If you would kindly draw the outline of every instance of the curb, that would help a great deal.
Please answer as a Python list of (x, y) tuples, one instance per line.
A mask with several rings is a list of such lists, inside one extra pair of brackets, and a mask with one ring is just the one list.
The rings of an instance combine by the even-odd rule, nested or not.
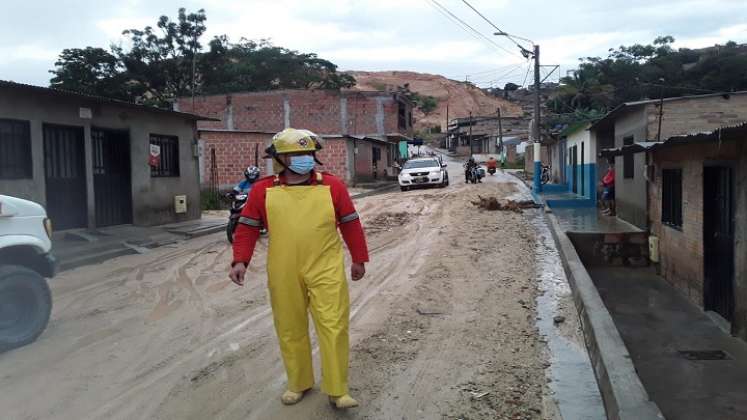
[(637, 374), (629, 353), (617, 329), (594, 284), (569, 238), (560, 228), (556, 217), (550, 212), (544, 212), (560, 255), (564, 270), (568, 279), (577, 308), (586, 344), (607, 414), (609, 420), (634, 420), (665, 419), (655, 401), (651, 401)]
[(399, 185), (396, 183), (392, 185), (387, 185), (373, 190), (351, 196), (351, 199), (365, 198), (366, 197), (381, 194), (398, 189)]

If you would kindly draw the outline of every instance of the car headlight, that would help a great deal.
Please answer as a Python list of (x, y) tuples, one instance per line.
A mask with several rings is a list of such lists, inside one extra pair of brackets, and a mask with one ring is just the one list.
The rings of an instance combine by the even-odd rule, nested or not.
[(45, 218), (43, 224), (44, 222), (44, 225), (45, 231), (49, 239), (51, 239), (53, 230), (52, 222), (51, 219), (47, 218)]
[(431, 171), (430, 174), (432, 176), (436, 176), (440, 175), (440, 171)]

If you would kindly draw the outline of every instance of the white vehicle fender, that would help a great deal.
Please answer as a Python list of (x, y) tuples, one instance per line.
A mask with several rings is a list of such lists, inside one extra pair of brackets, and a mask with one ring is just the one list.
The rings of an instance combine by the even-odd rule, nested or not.
[(49, 247), (48, 243), (33, 235), (0, 235), (0, 250), (15, 246), (32, 246), (39, 254), (43, 254), (49, 251)]

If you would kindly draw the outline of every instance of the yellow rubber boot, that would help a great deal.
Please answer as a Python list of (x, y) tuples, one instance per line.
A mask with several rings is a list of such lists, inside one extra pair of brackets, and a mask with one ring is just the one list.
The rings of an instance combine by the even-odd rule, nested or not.
[(334, 406), (339, 409), (345, 409), (357, 407), (359, 406), (359, 403), (348, 394), (338, 397), (329, 397), (330, 403)]
[(281, 397), (282, 404), (287, 405), (293, 405), (301, 401), (304, 396), (306, 391), (298, 392), (287, 390)]

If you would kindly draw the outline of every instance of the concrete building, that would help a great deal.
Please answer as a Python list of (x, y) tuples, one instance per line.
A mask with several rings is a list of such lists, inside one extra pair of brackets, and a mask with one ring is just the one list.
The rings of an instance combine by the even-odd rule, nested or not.
[(256, 164), (267, 174), (272, 163), (255, 160), (255, 149), (261, 159), (273, 134), (287, 127), (305, 128), (325, 137), (327, 143), (320, 157), (324, 165), (323, 169), (331, 172), (350, 182), (363, 182), (397, 176), (393, 164), (402, 159), (399, 155), (399, 142), (410, 140), (413, 132), (412, 110), (413, 104), (401, 94), (385, 92), (322, 90), (279, 90), (262, 92), (247, 92), (196, 97), (193, 103), (191, 98), (179, 98), (174, 108), (213, 117), (217, 120), (199, 122), (198, 128), (202, 153), (200, 171), (203, 184), (215, 182), (217, 187), (226, 188), (241, 179), (243, 169), (250, 164)]
[[(200, 161), (201, 173), (200, 178), (204, 184), (227, 190), (241, 180), (244, 168), (249, 165), (256, 165), (265, 173), (272, 173), (272, 160), (264, 159), (266, 147), (270, 144), (275, 132), (248, 131), (229, 131), (205, 129), (200, 131), (201, 142), (203, 143)], [(350, 184), (362, 183), (392, 178), (397, 176), (394, 165), (399, 159), (398, 144), (378, 137), (331, 134), (323, 136), (324, 146), (317, 156), (323, 164), (321, 170), (333, 173)]]
[(598, 178), (596, 142), (592, 141), (589, 129), (590, 123), (582, 123), (569, 128), (563, 134), (563, 138), (559, 144), (560, 170), (564, 175), (561, 183), (567, 183), (568, 190), (584, 198), (596, 199), (596, 187)]
[[(747, 92), (735, 92), (726, 94), (714, 94), (664, 98), (661, 113), (661, 129), (659, 134), (660, 100), (648, 100), (625, 103), (619, 106), (589, 128), (597, 152), (613, 148), (617, 149), (639, 143), (655, 142), (659, 139), (666, 139), (674, 136), (711, 131), (723, 126), (738, 124), (747, 121)], [(646, 154), (641, 152), (615, 156), (617, 215), (621, 218), (644, 230), (648, 228), (647, 201), (647, 191), (649, 187)], [(606, 153), (597, 158), (597, 165), (602, 166)]]
[(504, 138), (524, 138), (528, 137), (526, 120), (522, 117), (504, 116), (500, 118), (496, 115), (490, 116), (476, 116), (452, 119), (449, 123), (447, 135), (447, 145), (448, 149), (463, 155), (480, 155), (499, 154), (498, 145), (501, 132)]
[[(191, 114), (159, 109), (111, 99), (60, 90), (0, 81), (0, 189), (1, 193), (31, 200), (44, 205), (57, 230), (98, 227), (121, 224), (154, 225), (200, 218), (201, 214), (196, 136), (196, 123), (201, 117)], [(151, 159), (151, 146), (157, 146), (161, 154)]]
[(616, 152), (625, 156), (637, 151), (648, 156), (648, 203), (649, 233), (654, 239), (653, 261), (657, 263), (661, 275), (692, 302), (707, 311), (712, 311), (731, 324), (731, 332), (747, 340), (747, 123), (734, 127), (728, 127), (708, 133), (671, 137), (663, 142), (637, 144), (625, 146)]

